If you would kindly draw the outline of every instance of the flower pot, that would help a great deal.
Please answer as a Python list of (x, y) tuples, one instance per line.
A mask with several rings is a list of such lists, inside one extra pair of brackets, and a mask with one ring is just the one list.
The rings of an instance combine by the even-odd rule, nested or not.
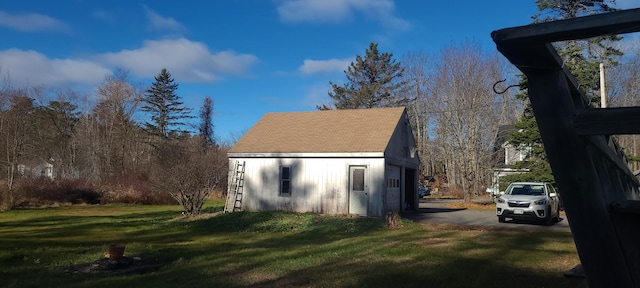
[(125, 244), (110, 244), (109, 247), (109, 259), (116, 260), (117, 260), (123, 257), (124, 256)]

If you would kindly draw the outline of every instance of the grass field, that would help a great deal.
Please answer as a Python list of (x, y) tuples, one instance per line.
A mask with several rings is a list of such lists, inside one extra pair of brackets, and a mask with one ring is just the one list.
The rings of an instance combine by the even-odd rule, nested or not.
[[(0, 212), (0, 287), (316, 287), (587, 287), (584, 279), (566, 278), (562, 274), (578, 264), (579, 260), (570, 234), (561, 232), (527, 232), (483, 230), (479, 228), (424, 224), (403, 221), (403, 227), (391, 230), (385, 227), (384, 219), (340, 217), (279, 212), (221, 214), (223, 201), (209, 201), (205, 209), (210, 215), (192, 219), (181, 219), (179, 206), (76, 206)], [(115, 275), (111, 272), (86, 273), (74, 272), (75, 268), (102, 259), (110, 243), (126, 243), (125, 255), (154, 263), (157, 269), (143, 274)]]

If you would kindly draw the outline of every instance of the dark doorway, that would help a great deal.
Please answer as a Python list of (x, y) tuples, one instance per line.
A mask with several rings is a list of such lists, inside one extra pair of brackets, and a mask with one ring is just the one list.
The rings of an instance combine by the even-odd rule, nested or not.
[(418, 208), (416, 204), (417, 195), (416, 178), (417, 177), (416, 173), (416, 169), (405, 168), (404, 198), (406, 210), (415, 210)]

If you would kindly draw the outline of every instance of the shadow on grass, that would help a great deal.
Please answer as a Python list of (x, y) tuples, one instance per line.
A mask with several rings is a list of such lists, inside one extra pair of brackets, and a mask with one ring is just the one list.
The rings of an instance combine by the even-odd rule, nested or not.
[[(542, 233), (503, 231), (462, 231), (454, 229), (428, 228), (405, 220), (403, 229), (387, 230), (383, 219), (338, 217), (282, 212), (237, 212), (200, 220), (168, 221), (176, 217), (176, 211), (141, 211), (110, 216), (64, 216), (38, 217), (16, 221), (0, 220), (2, 235), (0, 248), (6, 250), (17, 249), (18, 253), (0, 253), (0, 265), (12, 268), (0, 273), (0, 287), (33, 287), (241, 287), (586, 287), (585, 281), (564, 278), (558, 261), (575, 261), (577, 257), (570, 234), (548, 232)], [(72, 256), (90, 259), (106, 243), (120, 238), (128, 239), (127, 252), (145, 258), (153, 258), (164, 264), (157, 272), (123, 277), (111, 277), (99, 275), (71, 275), (60, 273), (60, 263), (48, 258), (36, 264), (33, 255), (40, 254), (71, 261), (64, 253), (75, 253), (70, 248), (83, 247)]]

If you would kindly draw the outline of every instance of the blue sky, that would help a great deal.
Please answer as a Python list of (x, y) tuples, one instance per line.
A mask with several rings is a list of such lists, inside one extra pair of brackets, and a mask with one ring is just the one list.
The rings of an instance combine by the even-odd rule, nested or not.
[[(94, 90), (115, 67), (127, 69), (134, 81), (146, 86), (153, 82), (153, 77), (166, 67), (180, 86), (177, 92), (195, 114), (207, 95), (215, 101), (215, 134), (222, 142), (251, 128), (266, 112), (303, 111), (315, 110), (315, 105), (328, 103), (329, 82), (341, 83), (346, 79), (343, 72), (356, 55), (363, 55), (370, 42), (376, 42), (380, 51), (393, 53), (398, 61), (409, 51), (421, 51), (433, 55), (445, 46), (470, 40), (480, 42), (487, 50), (495, 48), (489, 36), (492, 30), (529, 24), (537, 11), (533, 0), (444, 1), (403, 0), (284, 0), (166, 1), (23, 0), (19, 1), (3, 1), (0, 13), (0, 77), (8, 77), (14, 87), (41, 86), (54, 89), (70, 87), (92, 97)], [(618, 8), (640, 8), (640, 0), (617, 0)]]

